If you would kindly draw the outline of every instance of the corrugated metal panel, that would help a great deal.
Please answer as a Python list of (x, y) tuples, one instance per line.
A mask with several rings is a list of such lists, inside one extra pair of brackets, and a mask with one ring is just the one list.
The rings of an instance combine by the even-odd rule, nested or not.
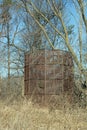
[(71, 56), (69, 52), (62, 51), (58, 50), (48, 51), (50, 50), (38, 50), (37, 52), (33, 53), (26, 53), (25, 56), (25, 66), (24, 70), (25, 70), (24, 76), (25, 84), (25, 95), (32, 95), (32, 94), (36, 97), (35, 95), (37, 95), (41, 97), (42, 94), (44, 96), (43, 100), (46, 100), (47, 95), (54, 95), (63, 94), (67, 91), (70, 95), (71, 92), (71, 96), (72, 98), (72, 93), (74, 80), (73, 69), (73, 61)]

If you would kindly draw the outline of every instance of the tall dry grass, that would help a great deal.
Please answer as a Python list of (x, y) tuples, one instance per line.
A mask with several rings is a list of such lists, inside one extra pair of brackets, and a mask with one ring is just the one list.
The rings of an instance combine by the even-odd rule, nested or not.
[(25, 99), (21, 99), (21, 97), (19, 101), (15, 100), (11, 101), (11, 99), (4, 100), (0, 100), (0, 130), (87, 130), (87, 108), (83, 109), (76, 107), (78, 108), (70, 108), (68, 105), (65, 109), (61, 107), (61, 108), (50, 111), (49, 108), (45, 107), (44, 108), (37, 105), (33, 105), (31, 101)]

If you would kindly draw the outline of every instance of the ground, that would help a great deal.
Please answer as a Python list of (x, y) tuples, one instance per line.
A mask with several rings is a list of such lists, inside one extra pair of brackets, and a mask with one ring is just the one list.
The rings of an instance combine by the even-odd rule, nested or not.
[(78, 107), (72, 108), (68, 106), (65, 108), (62, 107), (54, 110), (51, 110), (47, 107), (41, 107), (35, 104), (35, 105), (30, 101), (25, 99), (21, 99), (17, 101), (17, 100), (12, 101), (8, 99), (6, 100), (1, 100), (0, 98), (0, 130), (87, 130), (87, 108), (83, 109)]

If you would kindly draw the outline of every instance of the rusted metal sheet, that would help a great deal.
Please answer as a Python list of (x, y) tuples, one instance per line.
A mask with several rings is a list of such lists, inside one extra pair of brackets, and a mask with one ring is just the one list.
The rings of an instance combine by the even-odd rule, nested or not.
[(59, 95), (66, 93), (64, 92), (68, 92), (71, 97), (72, 97), (73, 86), (74, 82), (73, 67), (73, 62), (72, 57), (70, 53), (66, 51), (54, 50), (38, 50), (37, 52), (33, 53), (26, 53), (25, 56), (25, 64), (24, 71), (25, 69), (24, 73), (25, 87), (25, 95), (34, 95), (36, 97), (35, 95), (37, 95), (41, 97), (42, 94), (43, 100), (46, 100), (47, 95)]

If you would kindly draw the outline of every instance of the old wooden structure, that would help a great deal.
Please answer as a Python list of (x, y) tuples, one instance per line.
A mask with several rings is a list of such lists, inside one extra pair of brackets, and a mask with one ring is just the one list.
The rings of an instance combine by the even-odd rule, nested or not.
[[(40, 102), (45, 101), (45, 103), (48, 98), (46, 97), (51, 97), (53, 95), (59, 95), (67, 93), (69, 94), (72, 99), (73, 89), (74, 76), (73, 73), (73, 62), (71, 54), (67, 51), (55, 50), (39, 50), (33, 53), (28, 53), (30, 52), (25, 53), (25, 58), (24, 77), (24, 81), (25, 85), (24, 92), (25, 95), (34, 96), (34, 98), (39, 100)], [(49, 99), (50, 101), (50, 98)]]

